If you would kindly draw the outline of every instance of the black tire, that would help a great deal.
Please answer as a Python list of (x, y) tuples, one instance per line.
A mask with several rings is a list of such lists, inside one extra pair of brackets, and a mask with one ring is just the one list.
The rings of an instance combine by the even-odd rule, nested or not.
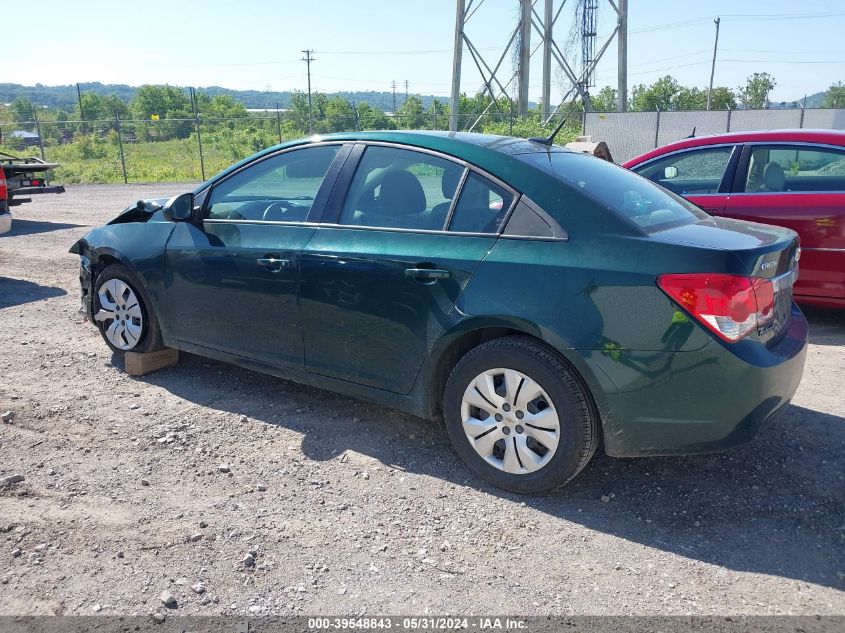
[(117, 279), (128, 285), (137, 298), (142, 315), (141, 334), (134, 346), (128, 349), (122, 349), (114, 345), (106, 336), (106, 332), (112, 321), (94, 321), (105, 342), (114, 353), (121, 355), (128, 351), (142, 353), (155, 351), (164, 348), (158, 321), (151, 307), (151, 301), (143, 286), (126, 266), (115, 263), (109, 265), (100, 272), (96, 279), (93, 300), (93, 314), (97, 314), (101, 308), (99, 296), (99, 292), (104, 284), (113, 279)]
[[(566, 484), (584, 468), (595, 453), (600, 442), (599, 424), (585, 388), (569, 366), (556, 354), (528, 337), (512, 336), (493, 340), (480, 345), (463, 356), (451, 372), (445, 388), (444, 407), (445, 426), (455, 449), (464, 462), (480, 477), (497, 487), (517, 493), (541, 493)], [(463, 429), (461, 410), (464, 394), (469, 385), (482, 373), (494, 368), (513, 369), (532, 379), (548, 394), (561, 422), (557, 448), (546, 464), (535, 471), (522, 474), (509, 473), (489, 463), (475, 450)]]

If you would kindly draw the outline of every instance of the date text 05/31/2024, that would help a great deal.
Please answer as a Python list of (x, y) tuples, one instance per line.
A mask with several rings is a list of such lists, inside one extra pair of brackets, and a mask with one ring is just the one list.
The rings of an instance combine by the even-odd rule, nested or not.
[(350, 630), (354, 629), (363, 630), (444, 630), (517, 631), (527, 629), (527, 620), (516, 619), (507, 617), (431, 617), (407, 617), (397, 618), (387, 617), (353, 618), (331, 617), (316, 617), (308, 619), (308, 629), (313, 630)]

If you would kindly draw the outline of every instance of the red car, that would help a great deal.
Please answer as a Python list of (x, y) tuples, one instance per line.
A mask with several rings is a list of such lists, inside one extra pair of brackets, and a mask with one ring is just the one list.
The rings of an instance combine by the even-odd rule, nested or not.
[(845, 131), (803, 129), (732, 133), (701, 137), (692, 137), (657, 149), (628, 161), (623, 165), (697, 204), (710, 214), (788, 227), (799, 233), (801, 245), (800, 275), (794, 290), (796, 302), (827, 307), (845, 308)]

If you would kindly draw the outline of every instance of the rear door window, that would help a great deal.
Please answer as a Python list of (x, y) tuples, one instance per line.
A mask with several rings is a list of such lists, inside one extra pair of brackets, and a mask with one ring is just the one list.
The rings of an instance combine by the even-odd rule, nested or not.
[(643, 166), (633, 167), (634, 171), (680, 195), (711, 194), (718, 193), (720, 185), (730, 162), (733, 146), (719, 147), (686, 151), (654, 160)]
[(338, 222), (344, 225), (425, 230), (444, 230), (455, 193), (464, 170), (462, 165), (427, 153), (394, 147), (370, 146), (366, 150), (356, 170)]
[(792, 192), (845, 192), (845, 150), (840, 150), (810, 146), (752, 146), (743, 191), (749, 193)]
[(496, 233), (513, 201), (514, 196), (502, 187), (475, 173), (470, 173), (465, 181), (453, 213), (449, 226), (449, 231), (481, 233)]

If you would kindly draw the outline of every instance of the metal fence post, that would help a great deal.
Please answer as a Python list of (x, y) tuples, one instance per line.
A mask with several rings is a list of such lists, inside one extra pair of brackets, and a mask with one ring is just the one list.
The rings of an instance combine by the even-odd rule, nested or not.
[(730, 133), (730, 129), (732, 114), (732, 110), (728, 104), (727, 109), (727, 115), (726, 132)]
[(281, 145), (282, 141), (282, 136), (280, 116), (280, 109), (278, 101), (276, 104), (276, 110), (277, 126), (279, 142)]
[(121, 128), (119, 114), (115, 109), (115, 116), (116, 130), (118, 139), (124, 183), (128, 184), (124, 150), (122, 139)]
[[(804, 122), (805, 116), (805, 109), (804, 105), (802, 105), (801, 110), (799, 124), (799, 128), (803, 129)], [(806, 101), (806, 96), (805, 99)]]
[(582, 136), (586, 136), (587, 132), (586, 131), (587, 111), (586, 107), (583, 107), (583, 103), (582, 106)]
[[(42, 160), (46, 162), (45, 152), (44, 147), (42, 133), (39, 118), (38, 120), (37, 112), (33, 112), (33, 116), (36, 124), (36, 129), (38, 137), (39, 147)], [(45, 173), (45, 181), (49, 186), (49, 171)]]
[(654, 146), (655, 148), (659, 147), (659, 133), (660, 123), (661, 111), (658, 106), (656, 113), (656, 123), (655, 127)]

